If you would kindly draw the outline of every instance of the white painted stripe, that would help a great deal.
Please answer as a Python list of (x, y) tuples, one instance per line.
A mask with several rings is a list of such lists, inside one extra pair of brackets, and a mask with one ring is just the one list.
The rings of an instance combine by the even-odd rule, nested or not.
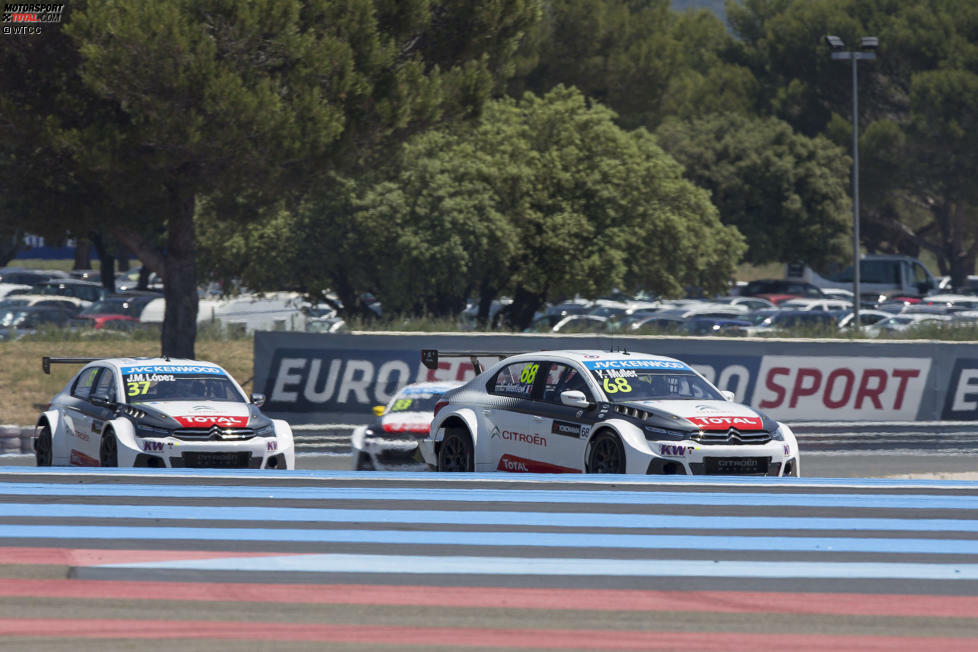
[(103, 565), (99, 568), (155, 569), (254, 572), (265, 571), (278, 572), (452, 574), (497, 575), (692, 577), (862, 579), (978, 580), (978, 564), (814, 562), (705, 561), (676, 559), (664, 560), (630, 560), (563, 558), (524, 558), (449, 556), (445, 557), (389, 555), (314, 554), (253, 558), (239, 558), (116, 564)]

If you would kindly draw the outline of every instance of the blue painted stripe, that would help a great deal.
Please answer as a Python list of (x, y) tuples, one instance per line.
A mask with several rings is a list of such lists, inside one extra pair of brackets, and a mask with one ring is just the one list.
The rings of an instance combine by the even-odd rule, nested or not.
[(124, 568), (256, 572), (263, 571), (288, 572), (369, 573), (512, 575), (695, 577), (863, 579), (978, 580), (978, 564), (814, 562), (703, 561), (678, 559), (662, 560), (628, 560), (561, 558), (454, 557), (325, 554), (321, 555), (292, 555), (276, 557), (242, 558), (119, 564), (106, 565), (102, 568)]
[(142, 540), (271, 541), (405, 545), (461, 545), (495, 547), (519, 546), (605, 549), (747, 551), (778, 552), (855, 552), (909, 554), (978, 554), (978, 541), (970, 540), (856, 538), (828, 537), (748, 537), (719, 534), (715, 536), (514, 532), (407, 531), (395, 530), (325, 530), (226, 528), (63, 526), (35, 526), (9, 525), (4, 527), (4, 538), (29, 538)]
[(286, 507), (239, 507), (205, 506), (45, 504), (31, 503), (0, 503), (0, 517), (132, 519), (136, 518), (169, 519), (192, 519), (222, 521), (357, 523), (460, 525), (580, 527), (603, 528), (737, 530), (820, 530), (944, 532), (978, 532), (978, 520), (820, 517), (703, 516), (653, 514), (617, 514), (597, 513), (418, 510), (302, 508)]
[(0, 473), (7, 475), (37, 475), (83, 477), (133, 477), (143, 479), (155, 477), (174, 478), (234, 478), (252, 481), (260, 480), (271, 485), (277, 482), (298, 479), (364, 481), (367, 477), (372, 482), (429, 482), (440, 479), (448, 479), (456, 483), (491, 483), (502, 486), (515, 483), (526, 483), (543, 485), (573, 483), (591, 486), (661, 486), (676, 485), (677, 488), (695, 486), (796, 489), (802, 487), (836, 488), (848, 490), (857, 489), (929, 489), (933, 490), (976, 489), (973, 481), (926, 479), (856, 478), (794, 478), (720, 476), (578, 475), (554, 474), (522, 474), (498, 472), (442, 475), (425, 472), (371, 472), (308, 470), (299, 469), (289, 471), (233, 469), (149, 469), (62, 467), (36, 467), (15, 466), (0, 468)]
[(614, 491), (559, 491), (488, 489), (374, 488), (313, 487), (163, 485), (141, 484), (87, 485), (83, 484), (2, 483), (0, 487), (0, 495), (41, 496), (87, 496), (185, 498), (254, 498), (334, 500), (412, 500), (442, 502), (539, 503), (579, 504), (756, 506), (799, 507), (933, 509), (978, 510), (978, 496), (941, 495), (841, 494), (821, 494), (730, 492)]

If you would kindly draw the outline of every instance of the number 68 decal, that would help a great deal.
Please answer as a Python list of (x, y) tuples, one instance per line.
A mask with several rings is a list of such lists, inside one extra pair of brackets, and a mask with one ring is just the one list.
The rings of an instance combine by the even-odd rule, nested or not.
[(606, 377), (603, 380), (603, 389), (607, 394), (611, 394), (621, 392), (630, 392), (632, 388), (630, 386), (626, 378), (622, 377), (614, 378), (612, 383), (610, 378)]

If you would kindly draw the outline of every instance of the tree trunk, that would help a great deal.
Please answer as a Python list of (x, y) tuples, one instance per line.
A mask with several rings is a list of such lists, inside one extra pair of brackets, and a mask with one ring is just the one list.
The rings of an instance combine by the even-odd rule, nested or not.
[(518, 287), (514, 295), (514, 299), (513, 303), (510, 307), (510, 326), (517, 331), (522, 331), (529, 327), (537, 310), (544, 305), (546, 297), (546, 292), (540, 293), (533, 293), (526, 290), (522, 287)]
[(95, 247), (100, 263), (100, 279), (102, 286), (111, 293), (115, 293), (115, 258), (113, 254), (108, 251), (103, 238), (100, 233), (93, 232), (89, 234), (89, 239)]
[(165, 271), (164, 294), (166, 302), (162, 334), (162, 355), (168, 357), (194, 359), (197, 326), (198, 300), (195, 261), (194, 195), (189, 184), (178, 178), (169, 189), (170, 199), (170, 214), (167, 225), (167, 250), (165, 256)]
[(23, 232), (17, 228), (8, 238), (0, 239), (0, 267), (7, 266), (17, 255), (22, 247), (23, 239)]
[(73, 270), (91, 269), (90, 259), (91, 253), (91, 243), (86, 239), (82, 238), (78, 238), (75, 251)]
[(489, 324), (491, 308), (497, 292), (488, 279), (489, 278), (485, 278), (480, 282), (478, 313), (477, 314), (477, 324), (480, 329), (485, 329)]

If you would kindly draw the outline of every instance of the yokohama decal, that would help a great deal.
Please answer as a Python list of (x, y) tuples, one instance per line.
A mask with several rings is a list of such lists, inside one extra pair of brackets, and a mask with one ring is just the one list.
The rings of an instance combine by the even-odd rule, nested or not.
[(174, 417), (183, 427), (190, 428), (206, 428), (215, 425), (222, 427), (245, 427), (250, 417), (244, 416), (194, 415), (192, 416), (178, 416)]
[(100, 461), (76, 450), (72, 449), (70, 453), (69, 464), (79, 466), (89, 466), (96, 467), (100, 466)]
[(735, 428), (742, 431), (762, 430), (762, 419), (758, 417), (728, 416), (720, 416), (712, 417), (687, 417), (687, 420), (704, 430), (710, 431), (714, 430), (721, 431), (726, 431), (731, 428)]
[(581, 471), (577, 469), (568, 468), (528, 459), (514, 456), (506, 454), (501, 457), (496, 470), (514, 472), (543, 473), (580, 473)]

